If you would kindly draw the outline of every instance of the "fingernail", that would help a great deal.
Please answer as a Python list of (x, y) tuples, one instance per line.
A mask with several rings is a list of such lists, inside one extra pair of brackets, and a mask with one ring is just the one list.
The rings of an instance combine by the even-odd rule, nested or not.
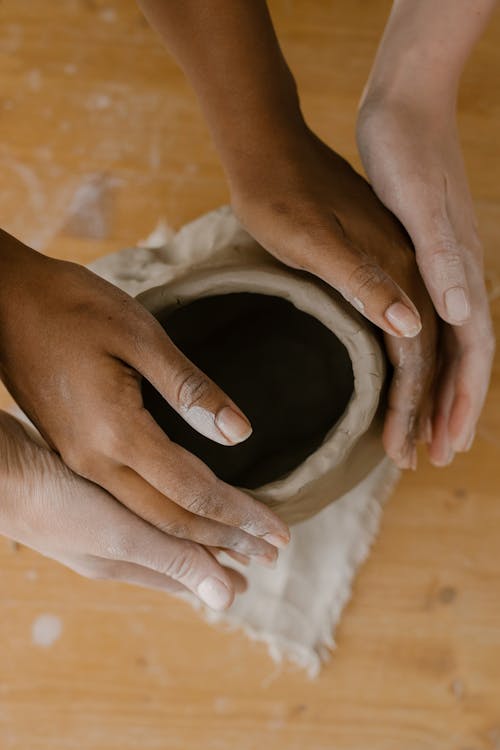
[(231, 593), (225, 584), (221, 581), (213, 576), (209, 576), (202, 581), (198, 586), (197, 591), (199, 596), (203, 601), (206, 604), (213, 609), (218, 610), (223, 610), (230, 604), (232, 597)]
[(228, 551), (227, 554), (235, 560), (243, 565), (247, 566), (250, 564), (251, 560), (249, 556), (236, 552), (233, 550), (230, 555)]
[(415, 337), (421, 330), (421, 323), (419, 318), (411, 309), (401, 302), (395, 302), (385, 311), (385, 317), (398, 334), (405, 337)]
[(465, 446), (465, 451), (469, 451), (471, 448), (474, 442), (475, 438), (475, 431), (473, 430)]
[(455, 454), (454, 449), (448, 446), (448, 451), (444, 458), (430, 458), (431, 462), (435, 467), (439, 468), (443, 468), (449, 465), (453, 461)]
[(454, 287), (447, 290), (444, 296), (445, 309), (450, 322), (457, 324), (463, 323), (470, 317), (470, 306), (468, 298), (465, 291), (462, 287)]
[(415, 447), (413, 447), (411, 451), (410, 458), (410, 468), (414, 471), (416, 471), (417, 467), (417, 451)]
[(274, 534), (267, 534), (263, 536), (263, 539), (277, 548), (282, 549), (286, 547), (289, 543), (290, 539), (280, 535)]
[(252, 559), (259, 563), (264, 565), (269, 568), (273, 569), (276, 568), (278, 558), (271, 558), (264, 555), (252, 555)]
[(250, 424), (246, 419), (236, 412), (231, 407), (227, 406), (219, 411), (215, 417), (215, 423), (219, 429), (230, 442), (235, 443), (239, 443), (247, 439), (252, 434), (252, 428)]

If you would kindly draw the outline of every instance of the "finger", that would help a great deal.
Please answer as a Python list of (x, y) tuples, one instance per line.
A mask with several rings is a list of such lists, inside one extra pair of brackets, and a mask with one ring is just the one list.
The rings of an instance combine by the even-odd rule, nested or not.
[(210, 553), (198, 544), (168, 536), (155, 529), (134, 516), (134, 524), (128, 524), (123, 534), (118, 530), (104, 530), (104, 539), (108, 538), (108, 542), (103, 544), (102, 557), (137, 564), (168, 577), (187, 588), (204, 603), (215, 610), (223, 610), (228, 608), (234, 599), (236, 572), (221, 566)]
[(470, 318), (471, 310), (469, 282), (463, 255), (463, 251), (457, 239), (444, 207), (436, 213), (436, 207), (423, 200), (416, 201), (413, 205), (418, 207), (418, 217), (403, 217), (403, 222), (410, 235), (415, 247), (417, 263), (436, 310), (441, 318), (452, 325), (462, 325)]
[(136, 419), (135, 439), (126, 447), (120, 461), (131, 468), (142, 477), (162, 495), (170, 499), (194, 515), (212, 519), (228, 526), (234, 526), (279, 548), (285, 547), (290, 539), (290, 533), (286, 524), (269, 508), (240, 490), (229, 485), (218, 479), (203, 462), (180, 446), (171, 442), (148, 412), (143, 409), (140, 419)]
[(128, 508), (138, 516), (165, 533), (178, 538), (190, 540), (206, 546), (219, 547), (245, 555), (250, 555), (257, 561), (267, 565), (272, 564), (277, 556), (276, 548), (264, 540), (253, 536), (233, 526), (228, 526), (216, 521), (189, 512), (158, 491), (132, 469), (122, 464), (109, 468), (106, 481), (108, 491)]
[(389, 356), (394, 368), (394, 372), (388, 395), (386, 416), (383, 435), (383, 444), (387, 453), (399, 467), (416, 469), (417, 462), (416, 441), (418, 436), (422, 411), (429, 398), (432, 376), (434, 353), (430, 347), (430, 342), (425, 348), (419, 337), (410, 341), (387, 337), (386, 343)]
[(417, 441), (430, 445), (432, 441), (433, 433), (432, 419), (434, 403), (433, 389), (430, 389), (429, 395), (424, 401), (418, 422)]
[(224, 562), (224, 555), (228, 556), (243, 565), (248, 566), (251, 561), (250, 557), (243, 555), (233, 551), (219, 548), (211, 547), (206, 547), (215, 557), (219, 562)]
[(415, 306), (408, 296), (376, 262), (365, 253), (359, 250), (345, 236), (333, 249), (331, 240), (327, 247), (316, 247), (309, 262), (300, 264), (304, 269), (318, 276), (337, 290), (360, 312), (368, 319), (391, 336), (413, 338), (421, 331), (421, 322), (419, 314)]
[(431, 444), (429, 448), (429, 456), (431, 463), (438, 467), (443, 467), (449, 465), (455, 456), (450, 440), (448, 427), (449, 417), (455, 393), (455, 384), (457, 365), (457, 360), (453, 353), (445, 352), (437, 380), (435, 404), (433, 419), (433, 435)]
[(235, 404), (213, 381), (200, 370), (174, 345), (160, 325), (150, 314), (145, 312), (148, 325), (140, 326), (140, 336), (131, 329), (129, 338), (124, 337), (118, 356), (145, 377), (190, 426), (206, 437), (220, 444), (229, 446), (240, 443), (248, 438), (252, 432), (250, 422)]
[(187, 593), (186, 587), (169, 577), (157, 572), (136, 564), (122, 561), (112, 561), (99, 558), (93, 560), (87, 560), (80, 566), (71, 566), (77, 572), (86, 577), (99, 580), (115, 580), (161, 591), (170, 594)]
[(488, 389), (495, 346), (493, 336), (486, 325), (481, 335), (475, 336), (472, 327), (467, 326), (457, 331), (456, 337), (464, 352), (461, 357), (456, 368), (454, 397), (449, 414), (448, 426), (451, 444), (455, 451), (468, 451), (472, 445), (475, 433), (476, 425), (482, 410)]
[[(96, 557), (89, 557), (77, 565), (71, 560), (64, 563), (83, 576), (97, 580), (109, 580), (121, 582), (161, 591), (173, 595), (186, 594), (188, 590), (186, 587), (169, 577), (134, 563), (119, 561), (113, 561)], [(235, 590), (240, 593), (246, 590), (247, 586), (246, 580), (236, 571), (227, 568)]]

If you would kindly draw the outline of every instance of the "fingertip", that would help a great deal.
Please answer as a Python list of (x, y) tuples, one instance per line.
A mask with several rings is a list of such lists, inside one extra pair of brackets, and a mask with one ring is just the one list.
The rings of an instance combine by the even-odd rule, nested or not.
[(248, 588), (248, 582), (246, 578), (242, 575), (231, 569), (231, 572), (236, 574), (231, 576), (236, 593), (240, 594), (245, 592)]
[(203, 579), (197, 587), (197, 593), (202, 602), (215, 611), (221, 611), (227, 609), (232, 603), (234, 599), (234, 594), (229, 585), (218, 578), (211, 575)]
[(455, 452), (468, 452), (472, 447), (475, 437), (475, 431), (474, 429), (464, 436), (462, 436), (452, 441), (452, 445)]
[(465, 453), (466, 452), (470, 451), (473, 445), (475, 438), (475, 431), (473, 430), (468, 440), (464, 449)]
[(233, 444), (238, 444), (248, 439), (252, 433), (252, 426), (245, 416), (229, 406), (225, 406), (216, 413), (215, 418), (215, 424), (227, 440)]
[(419, 334), (422, 328), (421, 320), (417, 311), (411, 308), (406, 304), (400, 301), (391, 304), (386, 310), (384, 316), (392, 329), (391, 333), (400, 337), (413, 338)]
[(403, 448), (395, 450), (394, 448), (390, 448), (386, 447), (385, 450), (387, 455), (400, 470), (404, 470), (412, 468), (412, 450)]
[(431, 445), (429, 449), (429, 459), (432, 465), (438, 468), (443, 468), (451, 464), (455, 456), (455, 452), (452, 446), (448, 443), (437, 447), (435, 445)]
[(461, 286), (454, 286), (446, 290), (443, 295), (444, 313), (444, 319), (450, 324), (459, 326), (464, 324), (470, 319), (471, 311), (470, 299), (467, 290)]
[(275, 547), (279, 549), (283, 549), (289, 544), (290, 540), (290, 535), (271, 533), (273, 534), (267, 534), (263, 536), (263, 539)]

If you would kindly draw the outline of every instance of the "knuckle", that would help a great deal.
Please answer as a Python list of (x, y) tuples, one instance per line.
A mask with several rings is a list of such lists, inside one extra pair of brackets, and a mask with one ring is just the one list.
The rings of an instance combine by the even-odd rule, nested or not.
[(62, 459), (67, 466), (82, 477), (96, 480), (102, 462), (105, 457), (119, 459), (125, 456), (127, 447), (123, 431), (117, 424), (109, 423), (99, 423), (91, 430), (85, 431), (86, 437), (61, 448), (60, 453)]
[(157, 528), (163, 533), (179, 538), (187, 538), (191, 535), (192, 531), (188, 522), (180, 520), (167, 520), (163, 519), (156, 524)]
[(350, 273), (348, 280), (348, 290), (351, 295), (358, 296), (368, 294), (383, 283), (387, 278), (384, 272), (374, 263), (370, 261), (363, 261)]
[(209, 378), (192, 366), (182, 371), (179, 378), (176, 394), (177, 403), (181, 409), (188, 410), (202, 402), (210, 391), (211, 387), (211, 383)]
[(163, 567), (164, 574), (176, 580), (181, 581), (187, 579), (196, 566), (196, 555), (194, 551), (194, 547), (186, 543), (181, 551), (178, 551), (172, 558), (167, 561)]
[(91, 435), (91, 441), (92, 451), (95, 455), (99, 454), (103, 454), (109, 457), (119, 457), (123, 454), (125, 445), (124, 432), (119, 424), (112, 422), (103, 422), (96, 425)]
[(447, 279), (451, 273), (455, 277), (463, 274), (463, 260), (461, 255), (454, 242), (450, 240), (442, 240), (438, 246), (433, 248), (429, 254), (428, 259), (424, 258), (422, 265), (425, 269), (427, 259), (431, 267), (431, 271), (441, 274), (446, 274)]
[(185, 507), (190, 512), (198, 516), (211, 516), (220, 517), (224, 509), (224, 504), (219, 494), (217, 481), (211, 478), (208, 482), (204, 480), (203, 485), (199, 484), (189, 493), (189, 498)]

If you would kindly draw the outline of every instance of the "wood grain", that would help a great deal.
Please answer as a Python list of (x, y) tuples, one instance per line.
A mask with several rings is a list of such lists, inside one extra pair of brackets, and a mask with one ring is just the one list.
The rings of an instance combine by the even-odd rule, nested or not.
[[(115, 584), (89, 582), (30, 551), (0, 540), (0, 749), (5, 750), (195, 750), (256, 749), (293, 750), (498, 750), (500, 746), (500, 504), (498, 500), (500, 445), (500, 373), (497, 358), (490, 395), (474, 449), (445, 470), (435, 470), (425, 463), (416, 475), (406, 476), (389, 505), (372, 555), (356, 581), (354, 594), (337, 633), (338, 650), (317, 681), (311, 682), (291, 667), (275, 668), (263, 647), (204, 625), (188, 607), (157, 594)], [(84, 262), (146, 236), (162, 216), (173, 228), (228, 200), (221, 168), (189, 87), (132, 2), (5, 0), (0, 9), (0, 225), (51, 254)], [(356, 106), (390, 3), (386, 1), (272, 0), (271, 7), (284, 48), (299, 82), (303, 104), (312, 127), (358, 165), (353, 134)], [(499, 121), (500, 19), (498, 13), (465, 72), (460, 103), (461, 132), (484, 240), (496, 324), (500, 323), (498, 242), (500, 183)], [(62, 636), (49, 649), (34, 645), (31, 625), (42, 612), (61, 618)]]

